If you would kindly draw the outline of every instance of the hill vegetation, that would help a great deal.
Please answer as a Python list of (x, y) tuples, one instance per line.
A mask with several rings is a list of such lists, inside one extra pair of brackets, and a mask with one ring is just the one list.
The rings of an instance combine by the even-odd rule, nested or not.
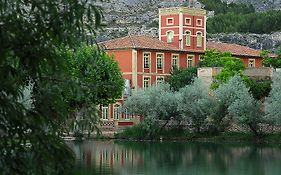
[(201, 0), (199, 1), (205, 5), (205, 9), (211, 11), (215, 11), (215, 17), (209, 17), (207, 21), (207, 33), (232, 33), (236, 32), (245, 33), (258, 33), (258, 34), (275, 32), (281, 30), (281, 11), (274, 10), (263, 12), (255, 12), (253, 5), (242, 4), (238, 4), (232, 3), (228, 4), (219, 0)]

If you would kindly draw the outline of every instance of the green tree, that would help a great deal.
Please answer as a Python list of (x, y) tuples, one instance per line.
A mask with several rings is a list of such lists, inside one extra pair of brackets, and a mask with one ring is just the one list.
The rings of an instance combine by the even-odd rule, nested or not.
[(62, 124), (65, 122), (68, 112), (68, 105), (65, 101), (63, 94), (71, 88), (67, 83), (69, 79), (65, 69), (67, 64), (65, 58), (58, 54), (56, 49), (63, 44), (65, 44), (72, 48), (89, 33), (95, 33), (95, 31), (101, 24), (102, 15), (100, 8), (94, 5), (94, 2), (90, 2), (85, 0), (64, 0), (50, 1), (38, 0), (34, 1), (24, 0), (0, 1), (0, 80), (1, 84), (0, 89), (0, 134), (1, 138), (0, 143), (0, 172), (3, 174), (66, 174), (70, 171), (73, 164), (73, 154), (64, 142), (60, 137)]
[(76, 92), (65, 96), (71, 110), (75, 111), (75, 126), (82, 125), (78, 131), (82, 133), (86, 125), (90, 132), (94, 129), (98, 129), (96, 126), (99, 118), (97, 114), (96, 107), (98, 105), (107, 105), (111, 103), (114, 103), (116, 99), (121, 97), (124, 87), (124, 80), (120, 71), (117, 61), (115, 60), (103, 51), (93, 46), (82, 45), (74, 50), (68, 49), (63, 49), (59, 52), (69, 61), (69, 68), (68, 68), (71, 79), (77, 87), (75, 88)]
[(173, 119), (177, 121), (181, 121), (181, 116), (178, 110), (178, 95), (170, 90), (170, 86), (167, 84), (160, 84), (156, 86), (152, 86), (145, 89), (141, 89), (136, 92), (125, 101), (124, 105), (124, 109), (127, 109), (129, 113), (142, 116), (144, 117), (145, 121), (147, 120), (149, 127), (151, 125), (149, 123), (153, 123), (158, 120), (162, 120), (166, 121), (165, 123), (160, 129), (164, 127), (171, 119)]
[(280, 104), (281, 88), (281, 74), (280, 72), (276, 72), (273, 77), (273, 80), (272, 89), (268, 98), (266, 98), (265, 103), (265, 113), (266, 111), (265, 120), (268, 122), (281, 124), (281, 109)]
[(245, 70), (245, 66), (243, 63), (241, 59), (234, 57), (231, 56), (231, 53), (226, 52), (224, 53), (214, 50), (207, 50), (208, 51), (205, 51), (204, 59), (198, 64), (202, 67), (220, 67), (224, 68), (213, 78), (215, 78), (215, 82), (213, 83), (211, 87), (213, 88), (217, 88), (220, 84), (226, 82), (231, 77), (235, 75), (242, 75), (244, 68)]
[(218, 118), (214, 119), (218, 122), (217, 123), (221, 122), (223, 118), (224, 117), (229, 114), (229, 116), (233, 116), (239, 123), (247, 125), (251, 130), (254, 134), (259, 135), (259, 128), (258, 123), (262, 121), (261, 120), (262, 113), (260, 109), (260, 104), (253, 97), (250, 93), (243, 80), (240, 76), (235, 76), (231, 78), (230, 77), (229, 81), (223, 84), (215, 91), (215, 95), (221, 108), (218, 111), (225, 115), (222, 115), (219, 112), (218, 114), (213, 116)]
[(208, 93), (208, 87), (205, 87), (200, 79), (196, 78), (192, 84), (186, 86), (179, 91), (180, 93), (178, 104), (178, 108), (181, 112), (186, 120), (191, 120), (193, 125), (198, 133), (201, 131), (201, 128), (210, 112), (209, 108), (210, 108), (211, 101), (212, 102)]
[(193, 79), (197, 76), (197, 68), (193, 67), (189, 68), (183, 69), (180, 68), (180, 69), (175, 68), (171, 73), (171, 75), (167, 77), (165, 81), (170, 84), (171, 88), (173, 91), (177, 91), (181, 88), (182, 88), (191, 83), (192, 83)]

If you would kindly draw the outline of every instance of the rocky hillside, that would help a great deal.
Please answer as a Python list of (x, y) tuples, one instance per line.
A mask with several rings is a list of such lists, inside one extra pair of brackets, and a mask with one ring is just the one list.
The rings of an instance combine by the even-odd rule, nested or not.
[[(100, 33), (97, 37), (97, 41), (102, 41), (107, 40), (113, 38), (125, 36), (129, 34), (142, 34), (154, 36), (158, 36), (158, 8), (163, 7), (168, 7), (179, 6), (183, 4), (187, 4), (186, 0), (111, 0), (109, 1), (104, 1), (98, 4), (104, 9), (104, 12), (107, 26), (104, 31)], [(209, 35), (208, 39), (226, 42), (236, 43), (249, 46), (254, 48), (261, 49), (259, 48), (267, 49), (275, 51), (277, 46), (281, 45), (281, 39), (280, 37), (281, 33), (274, 33), (270, 35), (263, 35), (249, 34), (245, 35), (239, 34), (219, 34)], [(281, 7), (281, 0), (222, 0), (231, 3), (229, 2), (242, 3), (252, 3), (257, 10), (262, 11), (272, 9), (277, 9)], [(196, 2), (194, 6), (200, 7), (205, 5)]]

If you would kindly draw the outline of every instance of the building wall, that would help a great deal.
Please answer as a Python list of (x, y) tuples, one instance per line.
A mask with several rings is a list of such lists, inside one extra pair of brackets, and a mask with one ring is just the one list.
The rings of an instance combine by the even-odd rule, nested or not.
[[(174, 33), (174, 38), (172, 44), (177, 47), (183, 49), (187, 49), (192, 50), (201, 51), (206, 49), (206, 11), (201, 9), (188, 8), (184, 7), (177, 8), (160, 9), (159, 14), (159, 20), (160, 18), (159, 27), (159, 39), (165, 42), (168, 42), (168, 32), (171, 31)], [(202, 43), (200, 47), (197, 43), (198, 32), (202, 33)], [(187, 45), (186, 40), (186, 33), (188, 30), (190, 33), (190, 44)]]

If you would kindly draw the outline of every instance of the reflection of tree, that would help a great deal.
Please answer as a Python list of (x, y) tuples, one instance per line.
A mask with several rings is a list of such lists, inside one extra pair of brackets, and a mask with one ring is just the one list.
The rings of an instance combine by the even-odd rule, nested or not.
[[(88, 154), (91, 153), (91, 167), (87, 169), (87, 172), (95, 172), (97, 174), (103, 173), (108, 174), (164, 174), (176, 174), (179, 172), (186, 174), (198, 174), (198, 173), (211, 175), (228, 174), (232, 175), (239, 174), (246, 174), (261, 175), (265, 174), (265, 169), (269, 170), (268, 174), (275, 174), (271, 172), (279, 172), (281, 169), (279, 162), (281, 155), (281, 149), (257, 147), (249, 145), (229, 145), (206, 143), (181, 143), (165, 142), (161, 143), (157, 142), (90, 142), (81, 146), (81, 151)], [(100, 159), (95, 157), (102, 151), (107, 154), (108, 158), (104, 158), (102, 163), (99, 163)], [(89, 156), (82, 156), (84, 160), (81, 165), (83, 170), (85, 171)], [(272, 163), (275, 167), (275, 170), (272, 170)], [(267, 163), (268, 159), (272, 162)]]

